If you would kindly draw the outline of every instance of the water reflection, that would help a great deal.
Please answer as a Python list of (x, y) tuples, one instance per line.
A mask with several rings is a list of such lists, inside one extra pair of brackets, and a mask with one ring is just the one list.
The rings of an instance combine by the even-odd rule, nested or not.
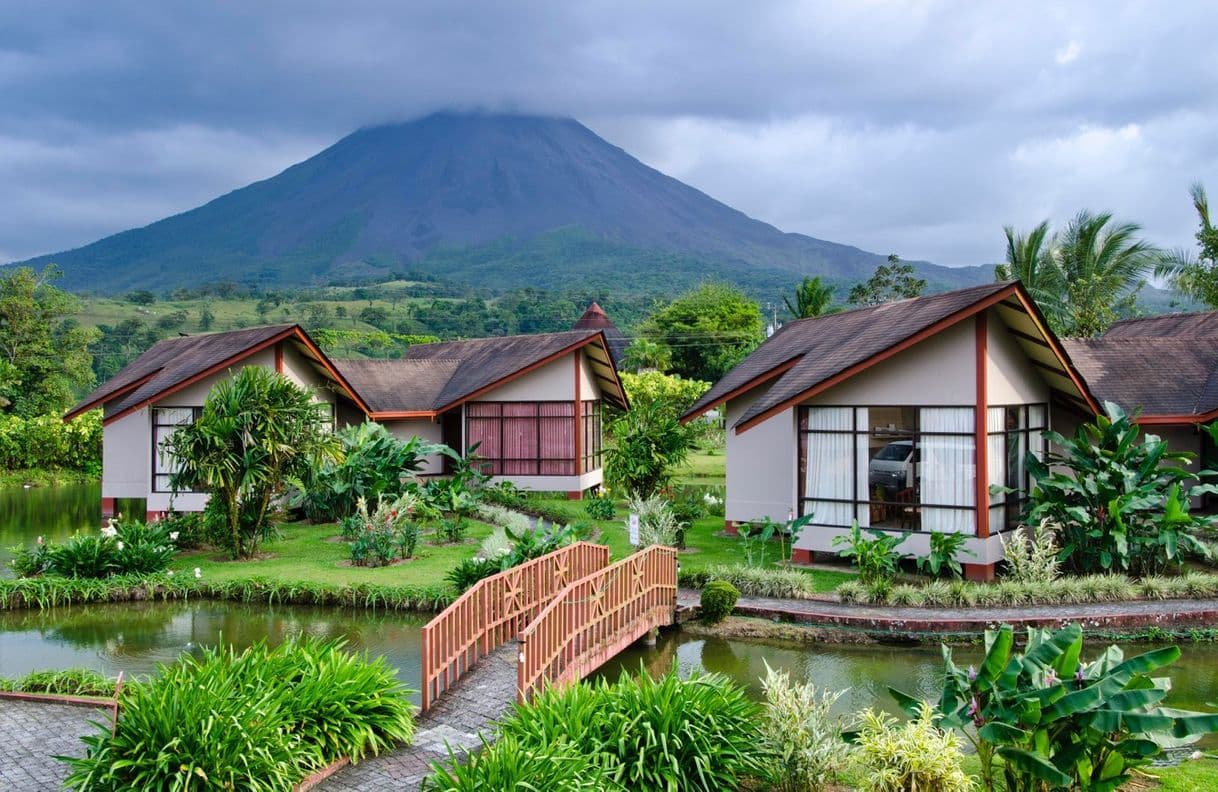
[[(12, 573), (8, 565), (10, 547), (20, 543), (33, 544), (39, 535), (50, 541), (62, 541), (77, 531), (98, 528), (101, 524), (100, 482), (31, 487), (0, 487), (0, 577), (11, 577)], [(122, 499), (115, 504), (120, 511), (143, 516), (143, 500)]]
[(171, 663), (185, 652), (197, 652), (223, 641), (240, 649), (265, 638), (274, 645), (293, 635), (305, 634), (328, 639), (345, 638), (351, 650), (367, 650), (372, 656), (385, 655), (404, 683), (416, 689), (420, 682), (419, 637), (424, 618), (418, 615), (297, 606), (271, 606), (202, 601), (110, 604), (39, 610), (23, 610), (0, 613), (0, 675), (16, 676), (38, 669), (89, 667), (114, 676), (121, 670), (128, 675), (152, 673), (158, 663)]

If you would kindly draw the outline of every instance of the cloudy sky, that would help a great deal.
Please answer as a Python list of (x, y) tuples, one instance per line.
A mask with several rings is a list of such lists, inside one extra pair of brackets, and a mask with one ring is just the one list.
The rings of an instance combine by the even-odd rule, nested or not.
[(949, 265), (986, 263), (1002, 257), (1002, 225), (1065, 219), (1080, 208), (1108, 209), (1144, 225), (1148, 237), (1168, 247), (1191, 246), (1195, 221), (1186, 190), (1199, 179), (1218, 192), (1218, 50), (1211, 45), (1218, 7), (1201, 3), (1147, 3), (824, 2), (489, 2), (372, 0), (179, 3), (7, 0), (0, 11), (0, 262), (68, 248), (184, 210), (299, 161), (360, 126), (411, 118), (443, 107), (501, 109), (573, 116), (644, 161), (760, 219), (790, 231)]

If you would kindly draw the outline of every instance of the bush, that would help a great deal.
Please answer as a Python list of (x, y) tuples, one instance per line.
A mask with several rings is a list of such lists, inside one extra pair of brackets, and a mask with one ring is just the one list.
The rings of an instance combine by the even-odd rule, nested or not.
[(626, 492), (637, 493), (643, 497), (651, 496), (670, 481), (673, 468), (684, 462), (694, 445), (695, 437), (692, 429), (681, 424), (676, 417), (662, 405), (657, 403), (634, 408), (608, 424), (607, 429), (613, 441), (604, 449), (604, 463), (605, 475), (612, 484)]
[(1048, 519), (1043, 519), (1034, 526), (1020, 525), (1012, 532), (1008, 541), (999, 534), (1003, 546), (1008, 578), (1023, 583), (1049, 583), (1058, 578), (1060, 563), (1055, 535), (1060, 527)]
[(564, 741), (527, 749), (516, 738), (501, 736), (493, 743), (483, 742), (481, 749), (464, 756), (451, 755), (447, 763), (432, 763), (433, 772), (423, 787), (434, 792), (485, 792), (489, 790), (534, 790), (541, 792), (615, 792), (624, 788), (612, 781), (606, 768), (594, 757), (583, 754), (577, 747)]
[(843, 727), (842, 718), (833, 715), (832, 709), (842, 692), (818, 692), (811, 683), (791, 683), (788, 671), (774, 671), (766, 662), (766, 676), (763, 680), (765, 701), (761, 722), (762, 737), (773, 766), (770, 775), (774, 792), (811, 792), (824, 789), (836, 780), (846, 767), (849, 755), (848, 745), (842, 738)]
[(607, 488), (602, 488), (598, 493), (584, 500), (584, 508), (587, 515), (593, 520), (612, 520), (615, 515), (615, 504)]
[(702, 590), (700, 599), (702, 620), (708, 624), (716, 624), (724, 620), (731, 614), (740, 595), (739, 590), (729, 582), (721, 580), (713, 580)]
[(680, 573), (680, 584), (687, 587), (702, 588), (711, 580), (722, 580), (731, 583), (742, 595), (787, 598), (808, 598), (811, 592), (808, 586), (808, 576), (799, 570), (756, 567), (738, 564), (734, 565), (712, 565), (701, 570)]
[[(673, 547), (677, 545), (679, 527), (668, 500), (658, 495), (643, 498), (633, 494), (626, 505), (630, 513), (637, 515), (639, 523), (639, 537), (638, 550), (654, 545)], [(629, 526), (629, 520), (625, 523)]]
[(260, 643), (238, 654), (232, 648), (205, 651), (200, 658), (188, 654), (172, 665), (161, 665), (155, 678), (125, 686), (121, 700), (121, 716), (112, 736), (109, 724), (98, 724), (98, 733), (83, 738), (88, 750), (84, 758), (61, 758), (71, 768), (66, 784), (80, 791), (208, 788), (288, 790), (305, 775), (344, 755), (357, 759), (377, 753), (413, 735), (412, 705), (386, 662), (344, 652), (342, 642), (325, 643), (304, 639), (288, 641), (273, 650)]
[[(1066, 569), (1080, 574), (1121, 571), (1136, 575), (1157, 574), (1169, 565), (1182, 565), (1184, 553), (1208, 554), (1208, 548), (1194, 537), (1194, 532), (1215, 524), (1215, 516), (1200, 517), (1189, 513), (1190, 497), (1206, 491), (1206, 487), (1185, 487), (1194, 474), (1184, 467), (1192, 462), (1193, 454), (1170, 451), (1165, 441), (1154, 435), (1140, 436), (1140, 428), (1115, 404), (1105, 403), (1105, 413), (1092, 424), (1083, 424), (1072, 439), (1049, 431), (1045, 435), (1051, 449), (1042, 461), (1030, 454), (1025, 464), (1037, 483), (1029, 496), (1029, 521), (1050, 520), (1059, 527), (1060, 557)], [(1218, 438), (1218, 424), (1206, 429)]]
[(968, 538), (967, 534), (932, 531), (929, 536), (929, 555), (915, 557), (917, 568), (933, 577), (938, 577), (942, 571), (947, 570), (953, 578), (959, 579), (962, 575), (962, 568), (958, 555), (976, 556), (970, 551), (962, 549)]
[(441, 519), (438, 523), (436, 538), (441, 543), (457, 544), (463, 541), (468, 530), (468, 522), (463, 516), (454, 516)]
[(0, 690), (6, 691), (71, 696), (83, 696), (108, 697), (113, 696), (116, 682), (91, 669), (67, 669), (58, 671), (34, 671), (19, 679), (8, 679), (0, 678)]
[(655, 680), (642, 672), (637, 676), (624, 675), (616, 682), (581, 683), (564, 688), (550, 688), (538, 693), (530, 703), (518, 706), (500, 722), (500, 736), (516, 740), (524, 751), (539, 751), (564, 741), (599, 764), (603, 760), (614, 782), (628, 789), (685, 791), (735, 789), (743, 777), (764, 775), (768, 768), (757, 747), (759, 706), (750, 701), (742, 688), (719, 674), (696, 675), (684, 680), (673, 671)]
[(923, 703), (915, 719), (900, 725), (891, 716), (868, 709), (863, 715), (860, 729), (855, 737), (856, 745), (854, 760), (858, 769), (859, 788), (873, 792), (909, 792), (915, 790), (934, 790), (938, 792), (969, 792), (974, 786), (963, 770), (959, 738), (954, 733), (936, 728), (930, 704)]
[(361, 497), (357, 501), (355, 520), (346, 520), (343, 525), (343, 531), (355, 529), (356, 533), (350, 544), (351, 559), (354, 565), (375, 567), (386, 566), (400, 553), (404, 559), (413, 555), (418, 536), (418, 527), (410, 517), (410, 506), (414, 501), (411, 496), (403, 496), (395, 500), (379, 499), (375, 511), (369, 512), (367, 501)]
[(502, 571), (502, 560), (495, 558), (472, 557), (461, 561), (445, 574), (445, 580), (453, 586), (458, 593), (463, 593), (485, 578), (489, 577)]
[(65, 424), (57, 414), (25, 418), (10, 414), (0, 414), (0, 470), (18, 470), (27, 469), (76, 471), (89, 476), (99, 476), (101, 471), (102, 419), (100, 411), (95, 410), (84, 414)]
[(483, 487), (480, 491), (480, 497), (484, 502), (494, 504), (511, 509), (521, 509), (527, 504), (527, 493), (508, 481), (501, 481), (494, 485)]
[(908, 538), (908, 534), (894, 535), (875, 530), (868, 530), (874, 538), (868, 539), (863, 536), (857, 521), (852, 524), (850, 536), (837, 536), (833, 541), (834, 546), (845, 545), (838, 553), (840, 557), (848, 559), (857, 567), (860, 580), (865, 584), (892, 580), (895, 576), (900, 562), (906, 556), (895, 549)]
[(34, 577), (42, 574), (46, 571), (49, 564), (49, 546), (40, 535), (33, 546), (27, 548), (23, 542), (10, 547), (8, 551), (11, 556), (9, 563), (15, 577), (22, 578)]
[(77, 578), (101, 578), (109, 576), (117, 571), (116, 555), (117, 549), (115, 541), (109, 535), (76, 533), (59, 545), (50, 544), (47, 554), (46, 572), (57, 576)]
[[(976, 668), (961, 669), (953, 663), (951, 650), (944, 646), (945, 680), (935, 721), (943, 728), (960, 730), (973, 744), (981, 763), (981, 776), (986, 790), (995, 789), (1000, 771), (1007, 790), (1072, 789), (1117, 789), (1137, 767), (1148, 765), (1164, 743), (1180, 745), (1218, 728), (1218, 714), (1203, 714), (1159, 707), (1170, 688), (1170, 679), (1149, 677), (1151, 673), (1172, 663), (1181, 656), (1178, 646), (1156, 649), (1126, 660), (1120, 648), (1111, 646), (1091, 662), (1082, 661), (1083, 633), (1077, 624), (1055, 631), (1029, 628), (1023, 653), (1014, 652), (1014, 630), (1007, 625), (985, 634), (985, 657)], [(930, 720), (929, 705), (893, 690), (901, 708)]]
[(170, 511), (157, 522), (176, 548), (183, 550), (195, 549), (209, 541), (206, 522), (202, 512), (178, 512)]

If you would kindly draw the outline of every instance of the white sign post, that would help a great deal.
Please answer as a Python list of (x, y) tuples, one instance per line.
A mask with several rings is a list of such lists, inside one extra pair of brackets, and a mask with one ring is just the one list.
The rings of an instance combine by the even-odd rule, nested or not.
[(639, 515), (631, 513), (628, 522), (629, 542), (632, 547), (637, 547), (639, 543)]

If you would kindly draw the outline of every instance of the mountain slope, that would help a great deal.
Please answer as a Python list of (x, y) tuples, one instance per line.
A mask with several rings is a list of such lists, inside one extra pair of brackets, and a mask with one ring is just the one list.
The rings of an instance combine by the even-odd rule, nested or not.
[[(529, 116), (439, 113), (408, 123), (363, 129), (271, 178), (224, 195), (199, 208), (79, 248), (31, 260), (34, 265), (53, 260), (64, 268), (67, 287), (111, 291), (135, 287), (162, 288), (224, 279), (298, 285), (338, 275), (375, 274), (408, 267), (451, 277), (478, 278), (481, 285), (506, 288), (545, 281), (555, 286), (587, 281), (589, 248), (602, 265), (616, 266), (610, 277), (673, 272), (665, 283), (675, 287), (712, 275), (755, 287), (804, 274), (821, 274), (841, 283), (865, 278), (883, 258), (856, 248), (777, 230), (647, 166), (573, 120)], [(938, 287), (988, 281), (990, 274), (978, 267), (960, 270), (919, 263), (920, 272)], [(506, 258), (517, 262), (509, 268), (497, 266)]]

